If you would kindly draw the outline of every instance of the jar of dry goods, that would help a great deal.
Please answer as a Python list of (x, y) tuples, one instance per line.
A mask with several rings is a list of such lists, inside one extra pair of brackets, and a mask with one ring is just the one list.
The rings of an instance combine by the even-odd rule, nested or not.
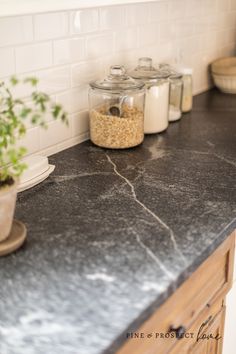
[(177, 73), (175, 73), (169, 77), (170, 85), (170, 94), (169, 115), (169, 121), (175, 121), (180, 119), (182, 115), (182, 94), (183, 86), (182, 75)]
[(111, 66), (109, 76), (103, 80), (91, 82), (89, 92), (90, 122), (90, 137), (92, 142), (100, 147), (109, 148), (120, 149), (133, 147), (141, 144), (144, 138), (144, 109), (145, 89), (143, 83), (135, 80), (128, 76), (123, 66)]
[(192, 78), (193, 70), (190, 68), (183, 68), (182, 70), (181, 68), (181, 73), (183, 76), (182, 81), (183, 79), (183, 84), (182, 103), (182, 112), (187, 112), (191, 111), (193, 102), (193, 85)]
[(166, 72), (158, 70), (152, 66), (152, 58), (140, 58), (139, 61), (138, 66), (132, 71), (130, 75), (134, 78), (145, 83), (146, 89), (145, 107), (144, 120), (144, 133), (148, 134), (161, 132), (167, 129), (168, 125), (169, 92), (169, 79), (168, 81), (169, 74)]

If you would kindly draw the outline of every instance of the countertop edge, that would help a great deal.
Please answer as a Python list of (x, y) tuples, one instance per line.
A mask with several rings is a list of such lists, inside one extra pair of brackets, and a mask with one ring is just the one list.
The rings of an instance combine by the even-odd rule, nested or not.
[(163, 305), (185, 281), (187, 281), (190, 277), (199, 267), (205, 261), (213, 254), (216, 250), (236, 229), (236, 216), (221, 232), (215, 242), (206, 248), (198, 258), (198, 261), (190, 265), (176, 280), (163, 294), (159, 295), (157, 299), (134, 321), (124, 330), (121, 334), (102, 354), (115, 354), (122, 346), (125, 342), (127, 333), (137, 331), (147, 319), (153, 315), (155, 311)]

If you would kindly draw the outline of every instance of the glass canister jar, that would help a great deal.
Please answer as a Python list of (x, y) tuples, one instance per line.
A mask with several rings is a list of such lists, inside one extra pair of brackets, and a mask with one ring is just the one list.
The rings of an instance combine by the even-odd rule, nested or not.
[(181, 118), (182, 114), (182, 94), (183, 86), (182, 75), (177, 73), (175, 73), (169, 77), (170, 85), (170, 94), (169, 115), (169, 120), (170, 122), (179, 120)]
[(168, 125), (168, 118), (169, 96), (169, 81), (168, 79), (169, 75), (167, 72), (161, 71), (153, 67), (151, 58), (140, 58), (137, 66), (130, 74), (133, 78), (138, 80), (144, 82), (146, 87), (145, 109), (144, 118), (144, 133), (148, 134), (157, 133), (161, 132), (167, 129)]
[(91, 82), (89, 92), (90, 120), (90, 137), (92, 142), (100, 147), (118, 149), (129, 148), (141, 144), (144, 138), (144, 107), (145, 91), (144, 84), (133, 79), (127, 75), (123, 66), (117, 66), (110, 67), (110, 75), (103, 80)]
[(193, 70), (190, 68), (184, 68), (182, 69), (181, 70), (181, 74), (184, 76), (182, 77), (183, 83), (182, 104), (182, 112), (186, 113), (192, 110), (193, 98), (193, 83), (192, 78)]

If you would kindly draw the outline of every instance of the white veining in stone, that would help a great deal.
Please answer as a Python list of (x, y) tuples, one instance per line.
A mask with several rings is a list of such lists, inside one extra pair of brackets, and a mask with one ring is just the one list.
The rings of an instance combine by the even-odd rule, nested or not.
[(208, 140), (208, 141), (205, 142), (211, 147), (215, 147), (215, 144)]
[(158, 148), (158, 145), (151, 145), (148, 149), (148, 150), (151, 154), (151, 159), (150, 157), (149, 162), (150, 160), (159, 159), (163, 157), (164, 157), (170, 153), (166, 151), (166, 150)]
[(223, 232), (229, 228), (229, 227), (235, 223), (236, 220), (236, 216), (234, 219), (223, 228), (222, 233), (225, 233)]
[(141, 287), (141, 288), (144, 292), (153, 291), (153, 290), (156, 291), (160, 292), (161, 289), (162, 291), (162, 289), (159, 284), (151, 282), (145, 282)]
[(85, 172), (83, 173), (68, 175), (63, 176), (65, 175), (59, 176), (61, 175), (52, 176), (51, 179), (57, 183), (59, 183), (75, 179), (83, 177), (86, 177), (98, 175), (108, 175), (111, 173), (109, 172), (94, 172), (88, 173)]
[(219, 159), (235, 167), (236, 167), (236, 162), (228, 159), (224, 157), (223, 157), (220, 155), (216, 153), (214, 153), (214, 157), (215, 156)]
[(116, 279), (115, 278), (109, 275), (102, 273), (95, 273), (93, 274), (87, 274), (86, 277), (87, 279), (95, 281), (96, 280), (101, 280), (105, 282), (112, 282)]
[(137, 198), (136, 193), (134, 187), (130, 181), (125, 177), (118, 172), (116, 164), (113, 162), (108, 154), (106, 154), (108, 161), (113, 167), (115, 173), (127, 183), (131, 189), (131, 192), (134, 200), (148, 213), (160, 223), (169, 233), (173, 244), (176, 251), (180, 256), (184, 264), (187, 264), (187, 262), (183, 254), (180, 249), (179, 249), (175, 239), (174, 233), (173, 232), (159, 217)]
[(93, 241), (91, 244), (92, 246), (100, 248), (106, 248), (110, 247), (115, 246), (115, 242), (113, 241)]
[(68, 337), (75, 337), (77, 330), (75, 327), (68, 324), (65, 327), (65, 323), (60, 322), (55, 320), (54, 316), (47, 312), (42, 310), (41, 312), (40, 310), (34, 313), (31, 312), (27, 313), (20, 318), (18, 323), (13, 326), (0, 326), (1, 348), (1, 354), (4, 353), (31, 354), (35, 353), (35, 349), (30, 348), (28, 341), (29, 337), (34, 342), (40, 343), (41, 340), (44, 341), (48, 336), (52, 337), (65, 334), (66, 333)]
[(139, 235), (135, 232), (136, 239), (139, 245), (145, 250), (148, 255), (162, 270), (168, 277), (174, 279), (174, 278), (173, 274), (168, 271), (168, 270), (155, 254), (142, 242)]
[(43, 311), (31, 312), (30, 312), (20, 317), (21, 318), (19, 320), (22, 325), (34, 324), (32, 323), (45, 320), (50, 320), (52, 319), (52, 315), (51, 314), (47, 312), (42, 310)]

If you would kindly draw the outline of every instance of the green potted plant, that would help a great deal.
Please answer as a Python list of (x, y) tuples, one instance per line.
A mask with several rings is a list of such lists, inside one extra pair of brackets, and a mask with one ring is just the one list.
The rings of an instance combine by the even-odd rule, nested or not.
[[(26, 134), (26, 122), (30, 120), (32, 125), (39, 126), (43, 128), (47, 127), (45, 117), (47, 113), (51, 113), (54, 119), (58, 119), (67, 124), (67, 117), (60, 104), (53, 103), (48, 95), (37, 90), (37, 84), (38, 82), (36, 78), (30, 77), (20, 81), (16, 77), (12, 77), (8, 85), (4, 82), (0, 82), (0, 242), (6, 240), (10, 233), (12, 226), (16, 201), (18, 179), (27, 167), (22, 159), (26, 153), (26, 149), (20, 146), (18, 141)], [(32, 91), (29, 103), (27, 103), (23, 100), (14, 97), (13, 93), (14, 89), (19, 83), (32, 86)]]

